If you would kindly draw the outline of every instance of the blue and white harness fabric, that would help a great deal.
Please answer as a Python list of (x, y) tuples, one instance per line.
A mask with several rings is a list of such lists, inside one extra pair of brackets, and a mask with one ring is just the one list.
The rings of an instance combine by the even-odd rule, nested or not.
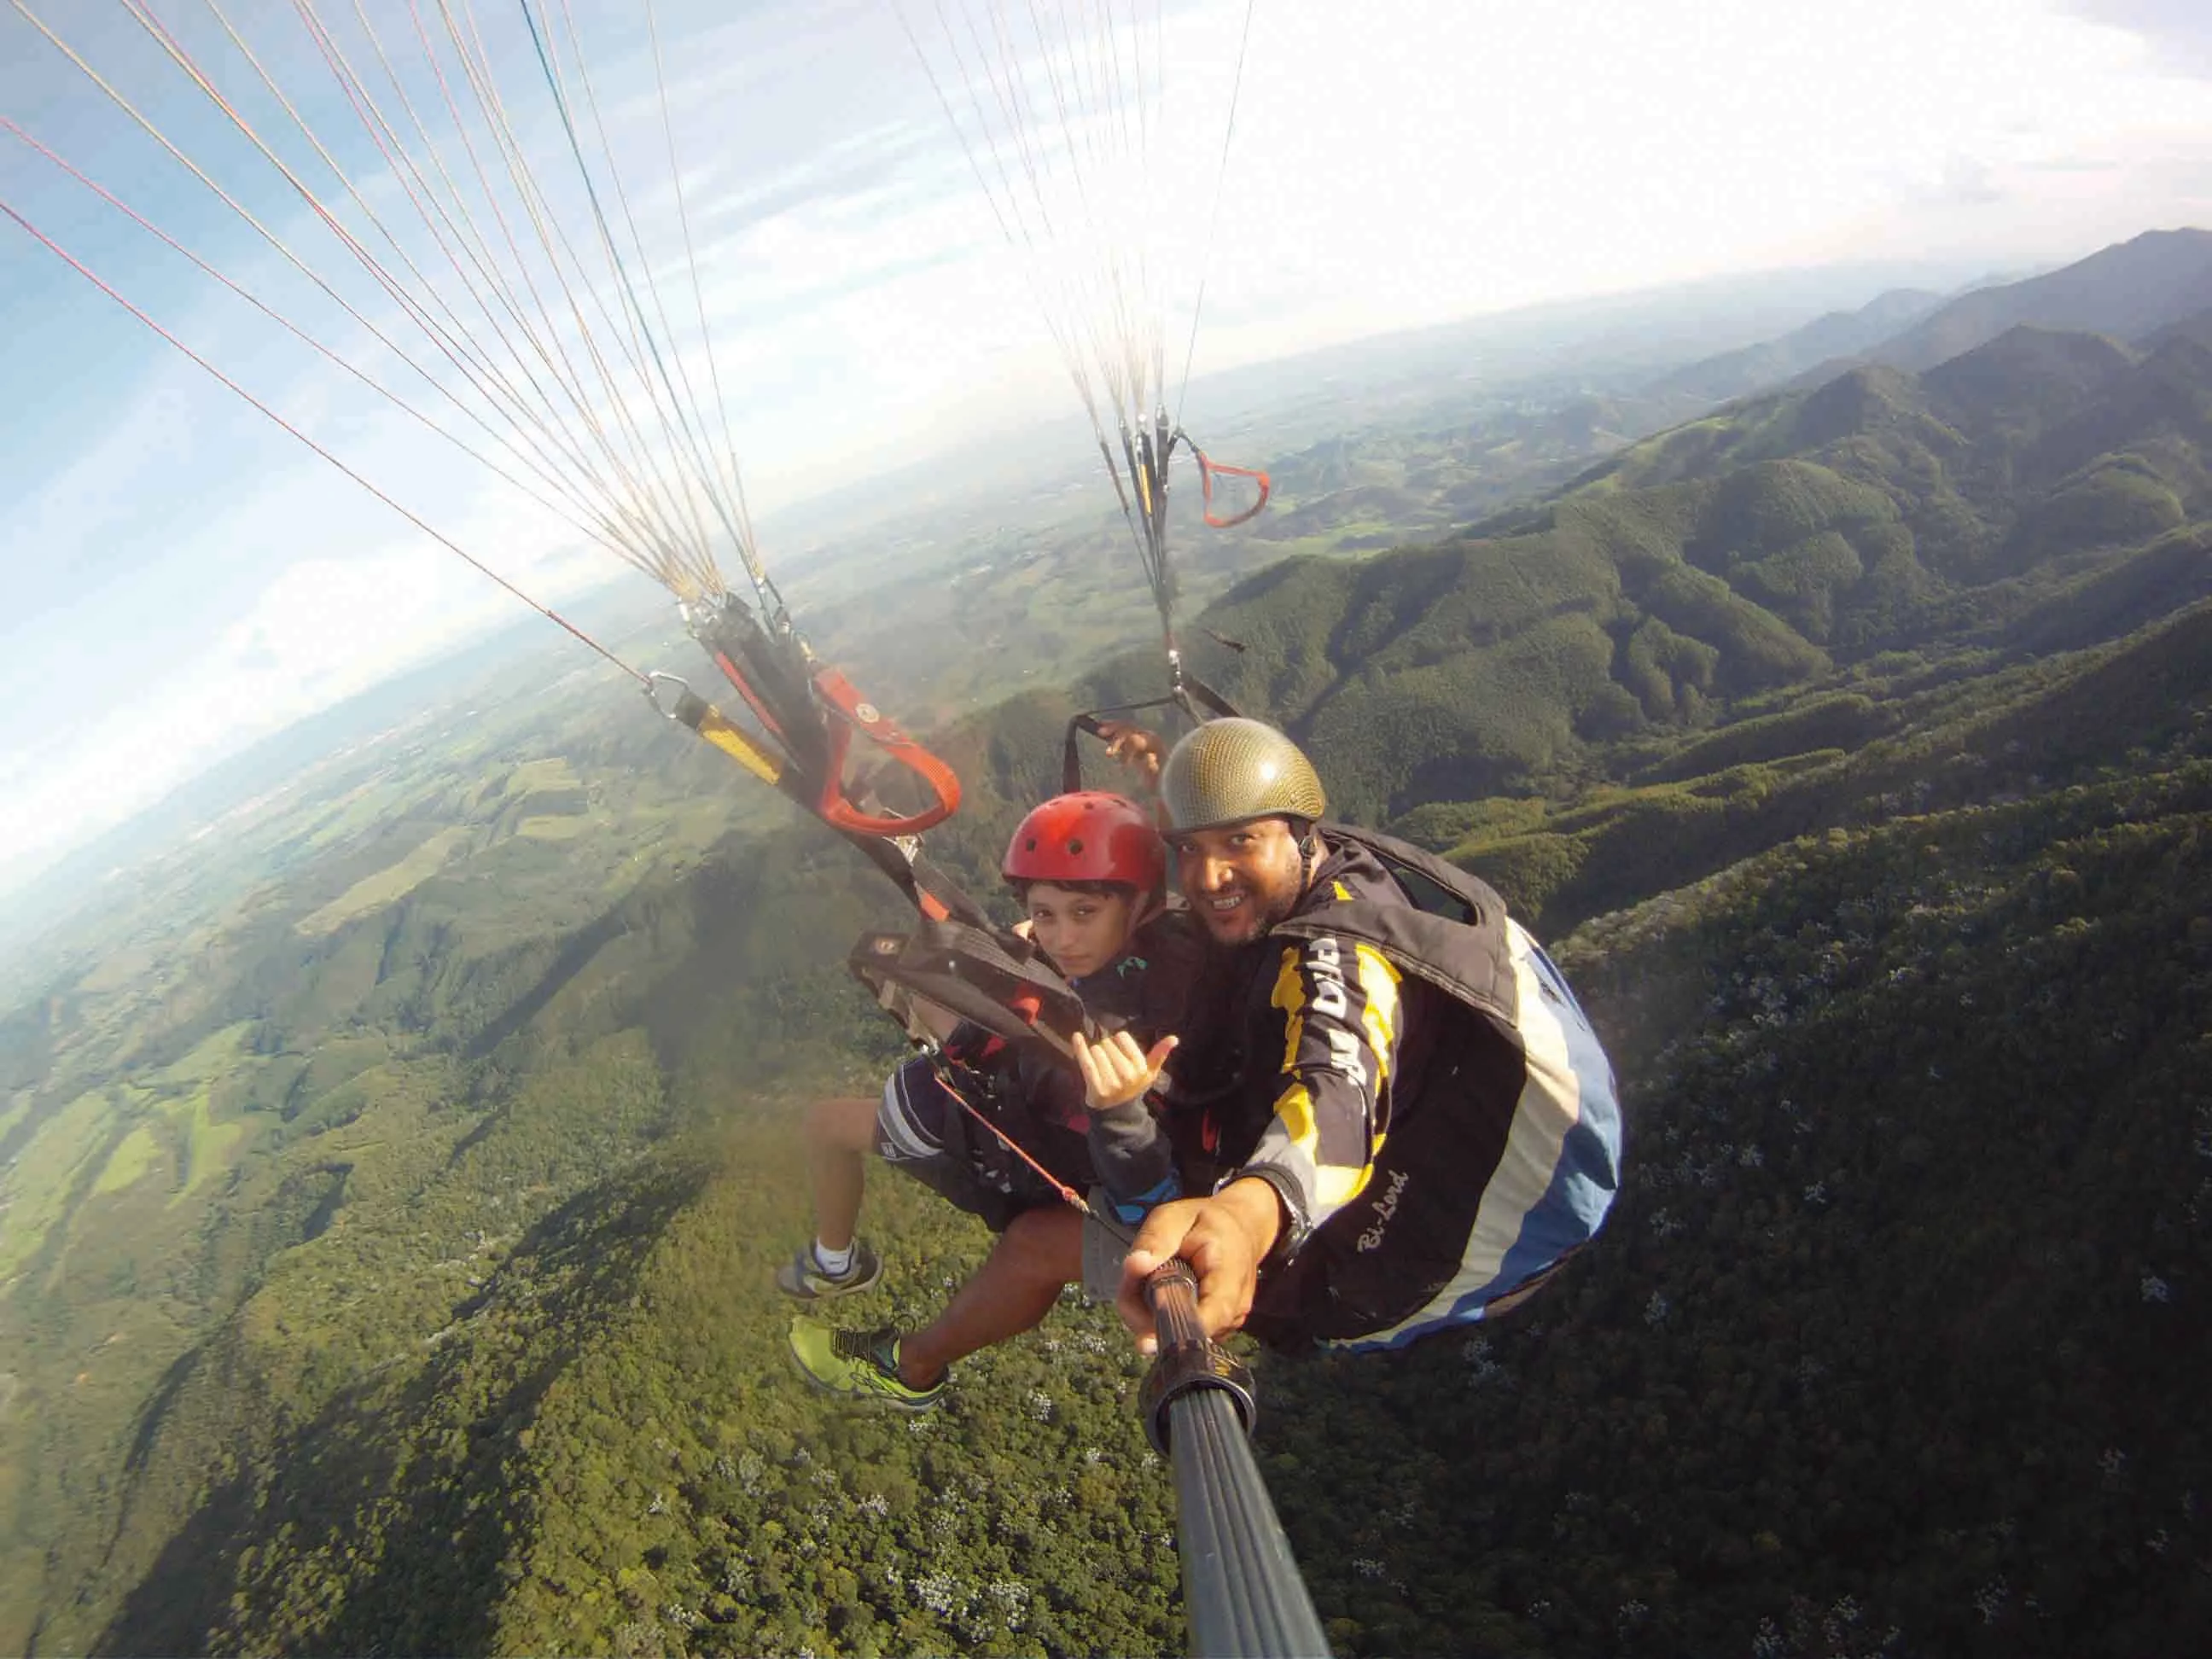
[(1510, 920), (1506, 923), (1526, 1073), (1500, 1158), (1482, 1192), (1455, 1274), (1419, 1307), (1399, 1323), (1340, 1344), (1354, 1349), (1399, 1346), (1441, 1328), (1474, 1322), (1517, 1306), (1597, 1233), (1613, 1201), (1619, 1182), (1623, 1126), (1613, 1071), (1596, 1035), (1556, 966), (1533, 938)]
[(1390, 873), (1363, 847), (1333, 849), (1296, 915), (1261, 943), (1247, 965), (1240, 1083), (1216, 1109), (1221, 1182), (1256, 1175), (1281, 1194), (1287, 1222), (1280, 1256), (1265, 1270), (1249, 1328), (1279, 1346), (1396, 1347), (1438, 1329), (1475, 1322), (1516, 1305), (1599, 1230), (1618, 1188), (1623, 1127), (1613, 1073), (1596, 1036), (1554, 963), (1479, 883), (1481, 920), (1468, 924), (1414, 908)]

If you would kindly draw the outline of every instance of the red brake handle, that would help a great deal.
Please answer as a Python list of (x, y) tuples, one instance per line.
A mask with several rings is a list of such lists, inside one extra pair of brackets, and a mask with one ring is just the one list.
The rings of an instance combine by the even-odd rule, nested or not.
[[(1226, 528), (1242, 525), (1255, 516), (1266, 507), (1271, 491), (1271, 480), (1267, 471), (1237, 467), (1212, 462), (1202, 451), (1192, 450), (1200, 467), (1205, 521), (1210, 527)], [(1225, 518), (1217, 516), (1212, 509), (1213, 480), (1215, 473), (1252, 479), (1258, 487), (1258, 500), (1245, 511)]]
[[(834, 827), (851, 833), (877, 836), (915, 835), (942, 822), (957, 810), (962, 795), (958, 779), (949, 765), (926, 750), (864, 698), (839, 671), (824, 665), (815, 672), (814, 689), (840, 717), (829, 729), (830, 744), (817, 814)], [(936, 798), (936, 804), (910, 817), (873, 815), (857, 808), (842, 793), (842, 771), (854, 729), (858, 729), (899, 764), (919, 777)]]

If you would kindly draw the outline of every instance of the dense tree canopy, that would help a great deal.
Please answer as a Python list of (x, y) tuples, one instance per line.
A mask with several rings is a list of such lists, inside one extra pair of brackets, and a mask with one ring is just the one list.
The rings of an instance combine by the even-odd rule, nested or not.
[[(2212, 1197), (2212, 353), (2021, 331), (1923, 374), (1864, 368), (1635, 444), (1548, 501), (1427, 548), (1268, 568), (1207, 613), (1243, 649), (1206, 672), (1306, 741), (1345, 814), (1387, 824), (1486, 875), (1551, 941), (1607, 1038), (1632, 1109), (1629, 1183), (1601, 1243), (1519, 1316), (1395, 1356), (1260, 1361), (1260, 1457), (1334, 1640), (1345, 1653), (2129, 1654), (2187, 1650), (2207, 1627), (2212, 1453), (2200, 1415)], [(599, 739), (539, 731), (483, 775), (193, 945), (195, 970), (125, 1006), (75, 980), (0, 1022), (0, 1146), (20, 1164), (1, 1266), (19, 1347), (0, 1383), (18, 1572), (35, 1582), (37, 1651), (1144, 1652), (1181, 1643), (1172, 1492), (1131, 1410), (1139, 1364), (1109, 1314), (1066, 1304), (1036, 1334), (964, 1364), (945, 1410), (908, 1421), (830, 1410), (789, 1374), (771, 1272), (805, 1226), (794, 1121), (811, 1092), (870, 1088), (898, 1046), (840, 968), (853, 934), (894, 915), (844, 848), (793, 823), (752, 822), (640, 884), (551, 829), (625, 787)], [(1066, 714), (1146, 684), (1143, 665), (1009, 702), (946, 734), (972, 799), (938, 850), (980, 892), (1020, 806), (1052, 787)], [(925, 1194), (878, 1178), (866, 1222), (892, 1266), (853, 1318), (924, 1318), (988, 1241)], [(500, 848), (504, 886), (464, 852)]]

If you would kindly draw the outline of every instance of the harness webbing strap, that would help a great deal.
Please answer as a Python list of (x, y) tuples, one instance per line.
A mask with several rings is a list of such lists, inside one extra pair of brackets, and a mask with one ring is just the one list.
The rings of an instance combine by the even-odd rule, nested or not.
[(915, 1001), (933, 1005), (1013, 1045), (1037, 1049), (1055, 1064), (1071, 1058), (1073, 1032), (1096, 1040), (1104, 1029), (1089, 1015), (1072, 987), (1020, 940), (960, 919), (924, 920), (910, 933), (875, 932), (862, 935), (848, 958), (848, 969), (921, 1041), (928, 1036), (907, 1012)]
[[(957, 774), (870, 702), (839, 669), (816, 661), (795, 633), (781, 625), (774, 632), (733, 598), (709, 614), (694, 617), (694, 631), (764, 729), (788, 757), (780, 772), (804, 787), (786, 785), (787, 792), (810, 811), (849, 837), (910, 837), (942, 822), (957, 809), (962, 794)], [(882, 750), (884, 757), (917, 779), (933, 799), (916, 812), (896, 812), (855, 798), (844, 776), (855, 732)]]
[(784, 768), (781, 763), (714, 706), (687, 690), (681, 694), (671, 715), (714, 747), (726, 754), (764, 782), (781, 787), (784, 785)]
[(1085, 1213), (1092, 1212), (1084, 1198), (1060, 1179), (992, 1120), (990, 1116), (969, 1101), (953, 1076), (954, 1067), (936, 1055), (933, 1069), (939, 1085), (964, 1111), (1031, 1170), (1066, 1202)]

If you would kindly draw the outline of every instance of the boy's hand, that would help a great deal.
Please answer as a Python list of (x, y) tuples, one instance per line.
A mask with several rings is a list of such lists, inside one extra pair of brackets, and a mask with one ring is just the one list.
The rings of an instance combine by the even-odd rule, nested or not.
[(1072, 1048), (1085, 1081), (1086, 1106), (1094, 1112), (1108, 1110), (1141, 1098), (1155, 1084), (1166, 1060), (1178, 1044), (1175, 1036), (1163, 1036), (1147, 1053), (1127, 1030), (1112, 1033), (1093, 1045), (1079, 1031), (1072, 1036)]
[(1146, 792), (1156, 792), (1162, 763), (1168, 746), (1158, 734), (1129, 721), (1108, 720), (1099, 722), (1099, 733), (1106, 741), (1108, 757), (1136, 773)]

